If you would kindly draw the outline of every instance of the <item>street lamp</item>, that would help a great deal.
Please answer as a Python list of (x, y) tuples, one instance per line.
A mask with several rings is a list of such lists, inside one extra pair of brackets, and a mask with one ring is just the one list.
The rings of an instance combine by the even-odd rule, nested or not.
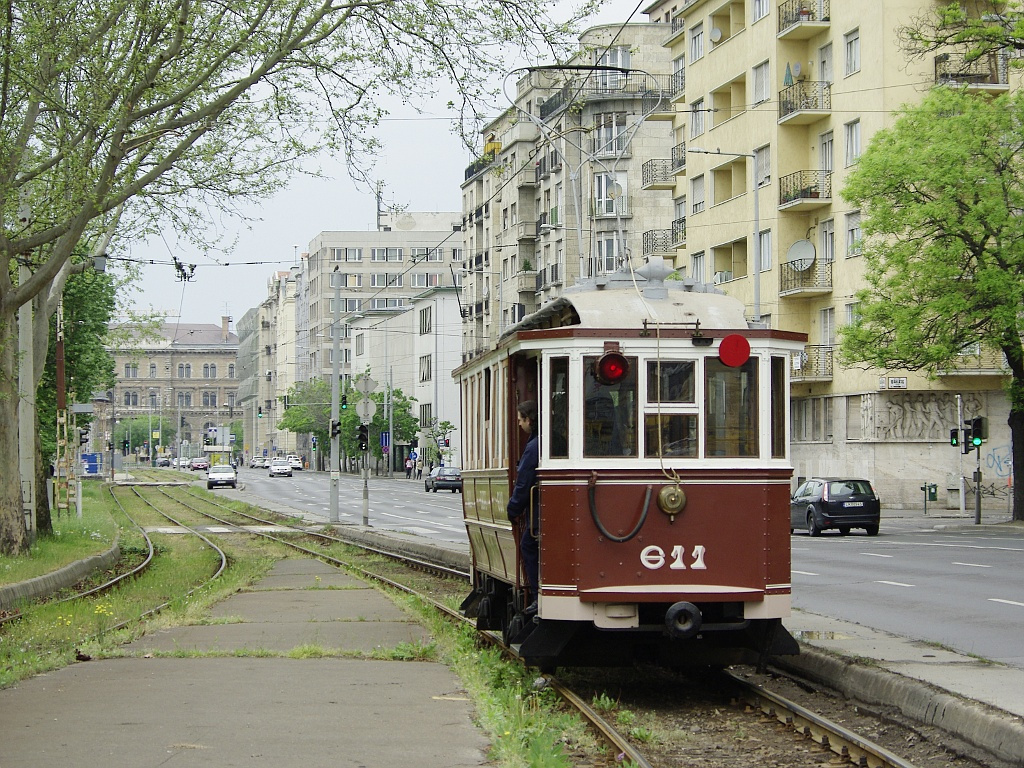
[(754, 316), (756, 322), (761, 323), (760, 297), (761, 245), (759, 227), (759, 206), (758, 185), (756, 175), (756, 152), (747, 153), (723, 151), (719, 148), (712, 150), (696, 147), (691, 147), (686, 150), (691, 153), (751, 158), (751, 170), (753, 201), (754, 223), (753, 239), (754, 243), (754, 269), (753, 292)]

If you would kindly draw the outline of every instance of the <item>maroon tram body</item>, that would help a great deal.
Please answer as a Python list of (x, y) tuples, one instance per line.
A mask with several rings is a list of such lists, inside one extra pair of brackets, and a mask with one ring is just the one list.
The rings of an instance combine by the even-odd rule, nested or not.
[[(792, 357), (803, 349), (803, 335), (747, 326), (741, 303), (709, 288), (661, 281), (657, 272), (572, 290), (508, 330), (494, 350), (468, 361), (455, 372), (461, 386), (464, 431), (463, 484), (464, 516), (473, 556), (473, 591), (462, 606), (482, 629), (500, 630), (526, 661), (543, 667), (629, 663), (646, 659), (670, 665), (736, 663), (797, 651), (780, 622), (790, 610), (789, 508), (792, 470), (788, 453), (788, 374)], [(528, 598), (518, 552), (519, 534), (505, 515), (517, 461), (528, 436), (516, 427), (516, 404), (536, 399), (540, 410), (539, 513), (540, 589), (537, 614), (525, 612)]]

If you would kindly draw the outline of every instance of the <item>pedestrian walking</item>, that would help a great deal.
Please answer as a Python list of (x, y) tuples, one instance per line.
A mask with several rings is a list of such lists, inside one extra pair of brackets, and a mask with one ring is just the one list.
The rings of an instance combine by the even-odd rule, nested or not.
[(413, 466), (413, 462), (411, 458), (406, 458), (405, 463), (405, 470), (406, 478), (409, 479), (412, 477)]
[(418, 459), (416, 463), (416, 473), (417, 479), (422, 479), (423, 465), (423, 459)]

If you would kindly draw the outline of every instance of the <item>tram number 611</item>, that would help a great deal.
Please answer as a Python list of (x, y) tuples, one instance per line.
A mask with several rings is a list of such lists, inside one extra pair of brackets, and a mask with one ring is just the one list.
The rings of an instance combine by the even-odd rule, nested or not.
[(686, 557), (686, 548), (682, 545), (674, 545), (668, 558), (661, 546), (651, 545), (644, 548), (640, 554), (640, 560), (643, 566), (651, 570), (661, 569), (668, 561), (668, 567), (673, 570), (683, 570), (687, 569), (704, 570), (708, 569), (704, 560), (706, 548), (702, 545), (696, 545), (690, 554), (691, 561), (688, 567), (684, 561)]

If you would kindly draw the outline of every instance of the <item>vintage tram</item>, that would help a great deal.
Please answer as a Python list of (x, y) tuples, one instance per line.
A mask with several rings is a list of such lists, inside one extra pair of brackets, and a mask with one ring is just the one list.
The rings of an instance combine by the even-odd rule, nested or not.
[[(473, 589), (462, 605), (480, 629), (500, 630), (526, 662), (542, 667), (623, 664), (644, 660), (669, 665), (746, 663), (798, 650), (780, 620), (790, 612), (789, 506), (792, 470), (788, 454), (789, 362), (805, 343), (804, 335), (749, 326), (742, 303), (707, 285), (665, 278), (672, 270), (655, 258), (643, 268), (575, 286), (507, 330), (495, 348), (467, 361), (455, 371), (462, 397), (464, 517), (472, 552)], [(539, 403), (539, 446), (537, 510), (540, 561), (537, 612), (525, 610), (528, 592), (518, 550), (519, 533), (507, 518), (506, 507), (518, 459), (529, 436), (517, 427), (516, 405), (529, 399)]]

